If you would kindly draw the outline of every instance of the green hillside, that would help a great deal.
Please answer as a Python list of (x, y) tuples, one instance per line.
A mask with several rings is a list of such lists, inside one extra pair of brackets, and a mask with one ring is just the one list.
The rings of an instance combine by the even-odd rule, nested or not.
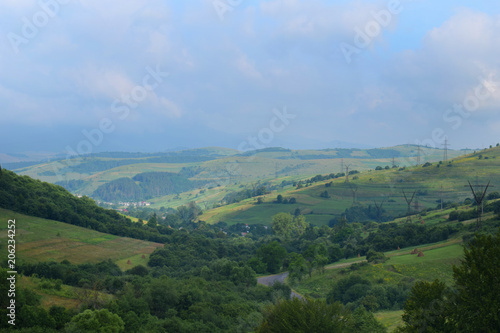
[[(124, 268), (130, 268), (134, 265), (126, 265), (129, 259), (136, 261), (136, 257), (144, 258), (142, 264), (146, 264), (150, 254), (158, 247), (162, 246), (162, 244), (120, 237), (56, 221), (26, 215), (0, 208), (0, 220), (4, 221), (11, 220), (16, 220), (16, 256), (18, 260), (29, 263), (51, 261), (61, 262), (59, 261), (67, 260), (75, 264), (94, 263), (110, 259), (116, 261), (125, 263)], [(0, 226), (0, 242), (5, 244), (7, 237), (7, 224), (3, 222)], [(2, 257), (6, 258), (6, 247), (2, 247)]]
[(20, 176), (6, 169), (0, 169), (0, 208), (7, 209), (33, 216), (50, 219), (91, 229), (115, 235), (157, 242), (165, 242), (171, 232), (168, 228), (160, 226), (154, 229), (148, 229), (139, 224), (134, 222), (115, 211), (100, 207), (89, 197), (78, 198), (60, 186), (33, 179), (27, 176)]
[[(101, 153), (68, 160), (59, 160), (23, 167), (13, 164), (17, 173), (63, 186), (74, 194), (85, 195), (105, 201), (134, 201), (147, 200), (152, 201), (154, 207), (176, 207), (194, 200), (203, 206), (210, 207), (221, 202), (226, 195), (237, 190), (239, 185), (248, 186), (255, 181), (291, 181), (298, 180), (318, 174), (325, 174), (342, 172), (341, 166), (360, 171), (374, 169), (378, 166), (410, 166), (416, 163), (418, 153), (422, 162), (430, 161), (435, 162), (442, 159), (443, 151), (438, 149), (408, 145), (386, 148), (364, 149), (291, 150), (280, 148), (268, 148), (245, 153), (241, 153), (235, 150), (223, 148), (207, 148), (186, 150), (175, 152), (151, 154), (137, 153)], [(134, 186), (130, 181), (127, 187), (132, 195), (124, 195), (120, 190), (114, 198), (111, 191), (106, 190), (106, 185), (119, 179), (121, 183), (127, 178), (133, 180), (135, 176), (147, 172), (161, 172), (178, 173), (193, 182), (193, 188), (181, 188), (175, 193), (156, 193), (148, 189), (143, 189), (140, 183), (134, 180), (138, 187), (130, 191)], [(448, 155), (452, 157), (459, 156), (465, 152), (449, 150)], [(209, 190), (214, 188), (218, 189), (209, 193), (200, 193), (201, 189)], [(117, 184), (111, 184), (112, 189)], [(7, 163), (6, 168), (12, 167)]]
[[(293, 212), (297, 209), (306, 216), (307, 221), (316, 225), (326, 225), (333, 219), (345, 214), (350, 221), (378, 220), (382, 221), (392, 219), (406, 214), (408, 207), (403, 194), (403, 190), (409, 200), (416, 193), (410, 208), (412, 215), (436, 207), (442, 202), (462, 202), (467, 198), (473, 198), (468, 184), (469, 180), (473, 185), (490, 183), (489, 192), (497, 191), (500, 186), (500, 146), (439, 163), (428, 162), (420, 166), (393, 168), (378, 170), (370, 170), (349, 176), (349, 183), (344, 177), (313, 182), (304, 182), (304, 187), (300, 188), (291, 185), (262, 197), (263, 203), (257, 205), (256, 198), (248, 199), (236, 204), (220, 207), (206, 212), (199, 219), (213, 223), (223, 221), (229, 224), (240, 223), (258, 223), (269, 224), (273, 215), (279, 212)], [(296, 198), (296, 204), (275, 204), (276, 198), (279, 193), (285, 198)], [(377, 206), (381, 207), (381, 211), (377, 212)], [(322, 195), (326, 191), (328, 195)]]

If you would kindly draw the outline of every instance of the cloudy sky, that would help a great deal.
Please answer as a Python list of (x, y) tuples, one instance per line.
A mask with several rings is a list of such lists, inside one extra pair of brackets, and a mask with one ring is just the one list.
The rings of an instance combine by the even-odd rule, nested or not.
[(187, 1), (149, 0), (2, 0), (0, 4), (0, 153), (35, 151), (65, 152), (132, 151), (161, 151), (181, 147), (220, 146), (245, 149), (273, 146), (292, 148), (324, 148), (340, 146), (387, 146), (417, 142), (441, 148), (446, 136), (453, 149), (483, 147), (500, 141), (500, 1), (422, 0), (359, 1), (293, 0), (191, 0)]

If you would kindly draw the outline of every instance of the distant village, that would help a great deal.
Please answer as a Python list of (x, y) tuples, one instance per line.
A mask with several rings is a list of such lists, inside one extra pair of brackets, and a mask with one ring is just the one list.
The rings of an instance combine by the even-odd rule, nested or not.
[[(121, 202), (115, 203), (109, 202), (97, 201), (95, 202), (99, 205), (105, 205), (112, 206), (117, 205), (121, 207), (149, 207), (151, 204), (151, 202), (142, 201), (136, 202)], [(126, 212), (128, 210), (125, 208), (119, 208), (118, 211)], [(79, 198), (81, 198), (84, 196), (80, 195), (75, 195)]]

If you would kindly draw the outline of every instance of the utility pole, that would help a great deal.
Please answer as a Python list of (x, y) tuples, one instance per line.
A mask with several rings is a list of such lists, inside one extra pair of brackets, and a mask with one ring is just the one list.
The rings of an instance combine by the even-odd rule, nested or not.
[[(484, 199), (487, 191), (490, 186), (490, 180), (487, 185), (471, 185), (470, 181), (468, 181), (468, 183), (473, 195), (476, 202), (477, 208), (477, 213), (476, 230), (480, 230), (482, 226), (482, 222), (483, 206)], [(473, 188), (483, 188), (485, 189), (481, 192), (482, 191), (477, 191)], [(464, 186), (467, 187), (467, 185)]]
[(276, 163), (275, 166), (275, 177), (277, 180), (278, 176), (278, 163)]
[(340, 173), (344, 172), (344, 160), (342, 157), (341, 162)]
[(392, 157), (392, 168), (395, 168), (396, 167), (395, 158), (396, 157)]
[(411, 223), (412, 222), (411, 217), (411, 204), (415, 196), (416, 192), (415, 190), (413, 193), (411, 199), (408, 199), (404, 190), (402, 192), (405, 200), (407, 204), (407, 218), (406, 222), (409, 223), (407, 222)]
[(443, 157), (443, 161), (446, 162), (448, 159), (448, 148), (449, 146), (447, 137), (445, 137), (444, 144), (442, 144), (444, 147)]

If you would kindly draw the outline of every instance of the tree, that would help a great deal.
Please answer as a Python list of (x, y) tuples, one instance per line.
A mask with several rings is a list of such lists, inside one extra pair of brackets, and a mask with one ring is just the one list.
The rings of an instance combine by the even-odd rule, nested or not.
[(339, 303), (327, 304), (321, 300), (300, 300), (294, 297), (292, 300), (279, 302), (274, 306), (269, 309), (265, 315), (264, 322), (257, 328), (256, 332), (262, 333), (273, 332), (313, 332), (317, 333), (330, 332), (351, 332), (353, 325), (352, 315)]
[(459, 331), (473, 331), (479, 328), (484, 332), (500, 332), (500, 318), (499, 314), (500, 300), (500, 229), (494, 237), (490, 236), (478, 235), (471, 241), (469, 249), (464, 248), (464, 258), (461, 264), (457, 267), (453, 267), (454, 278), (457, 291), (456, 307), (452, 313), (452, 321), (456, 324)]
[(297, 207), (294, 212), (294, 216), (296, 217), (300, 215), (301, 215), (301, 209)]
[(377, 252), (371, 249), (367, 252), (366, 256), (366, 260), (369, 262), (373, 262), (378, 263), (384, 262), (388, 259), (384, 254), (383, 252)]
[(325, 266), (328, 262), (328, 257), (324, 255), (320, 254), (319, 254), (314, 257), (314, 259), (313, 266), (317, 268), (323, 275), (325, 271)]
[(261, 262), (267, 265), (267, 271), (272, 274), (277, 273), (280, 271), (283, 261), (287, 257), (287, 250), (276, 241), (274, 241), (266, 245), (262, 245), (257, 251), (257, 255)]
[(65, 308), (62, 306), (58, 306), (54, 305), (50, 308), (49, 313), (49, 314), (55, 321), (55, 328), (59, 330), (61, 330), (65, 325), (67, 323), (72, 319), (72, 316), (70, 312)]
[(354, 331), (358, 333), (383, 333), (387, 331), (383, 325), (376, 319), (372, 313), (367, 311), (364, 306), (359, 306), (353, 313)]
[(67, 326), (67, 331), (72, 332), (91, 332), (114, 333), (119, 333), (124, 331), (124, 322), (117, 314), (111, 313), (108, 309), (96, 310), (90, 310), (88, 309), (72, 318), (71, 322)]
[(283, 202), (283, 197), (280, 193), (277, 197), (277, 198), (276, 202), (280, 204), (281, 203)]
[(149, 219), (147, 223), (148, 226), (152, 227), (156, 227), (157, 225), (157, 217), (156, 213), (153, 213), (153, 214)]
[(278, 236), (282, 236), (286, 239), (288, 239), (289, 238), (293, 228), (293, 217), (291, 214), (287, 213), (279, 213), (273, 216), (271, 225), (273, 230)]
[(404, 313), (402, 317), (406, 325), (398, 331), (403, 332), (451, 332), (451, 331), (446, 319), (446, 285), (438, 279), (433, 282), (421, 281), (416, 282), (411, 291), (406, 302), (403, 307)]
[(310, 224), (305, 221), (305, 217), (302, 215), (298, 215), (293, 218), (293, 223), (292, 228), (293, 232), (299, 236), (301, 236), (305, 231), (308, 227), (309, 225)]
[(304, 258), (301, 254), (293, 253), (291, 254), (290, 263), (288, 268), (289, 272), (289, 275), (291, 279), (296, 279), (300, 282), (307, 269), (306, 266), (306, 262)]

